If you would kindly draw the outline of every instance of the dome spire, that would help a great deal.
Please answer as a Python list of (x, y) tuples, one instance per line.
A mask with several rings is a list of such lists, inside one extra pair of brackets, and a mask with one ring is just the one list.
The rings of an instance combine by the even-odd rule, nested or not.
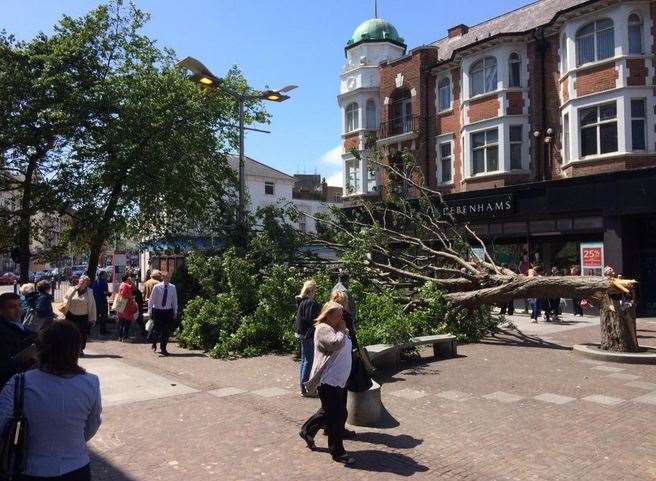
[(374, 0), (374, 18), (377, 19), (378, 17), (378, 7), (377, 0)]

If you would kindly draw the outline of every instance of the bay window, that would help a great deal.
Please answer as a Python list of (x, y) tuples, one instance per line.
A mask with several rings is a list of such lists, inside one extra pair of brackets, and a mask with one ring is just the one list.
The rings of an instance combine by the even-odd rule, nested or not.
[(570, 160), (570, 134), (569, 115), (570, 114), (566, 113), (563, 118), (563, 158), (566, 163)]
[(522, 149), (523, 125), (514, 125), (509, 127), (510, 166), (510, 169), (514, 170), (517, 169), (522, 169)]
[(509, 87), (521, 87), (520, 71), (521, 73), (521, 61), (519, 55), (516, 53), (512, 53), (509, 58)]
[(438, 85), (438, 110), (443, 111), (447, 110), (451, 108), (451, 87), (449, 78), (445, 77), (446, 78), (441, 79)]
[(631, 116), (632, 138), (632, 151), (642, 151), (646, 150), (646, 101), (643, 97), (642, 99), (631, 99)]
[(357, 103), (353, 102), (348, 105), (345, 110), (345, 120), (346, 132), (350, 132), (359, 129), (359, 107)]
[(369, 99), (366, 104), (366, 126), (368, 130), (378, 130), (377, 119), (377, 112), (376, 105), (374, 100)]
[(361, 193), (360, 178), (360, 164), (358, 160), (354, 159), (346, 162), (346, 191), (347, 195)]
[(643, 54), (643, 23), (641, 17), (636, 14), (630, 14), (628, 21), (628, 54)]
[(581, 157), (617, 152), (618, 150), (618, 138), (617, 107), (616, 102), (606, 104), (582, 109), (579, 112), (580, 133), (581, 141)]
[(497, 62), (495, 57), (487, 57), (473, 64), (470, 69), (470, 96), (474, 96), (497, 90)]
[(498, 139), (498, 128), (472, 133), (471, 137), (472, 147), (472, 163), (471, 174), (475, 175), (488, 172), (494, 172), (498, 170), (498, 156), (499, 152)]
[(608, 19), (602, 19), (590, 23), (579, 29), (576, 35), (577, 65), (580, 65), (613, 57), (615, 48), (614, 35), (614, 25), (612, 20)]
[(377, 179), (378, 169), (376, 164), (372, 163), (367, 165), (367, 192), (376, 192), (378, 184)]
[(451, 140), (439, 143), (438, 149), (439, 159), (439, 163), (438, 182), (442, 184), (450, 183), (452, 180), (452, 157), (452, 143)]

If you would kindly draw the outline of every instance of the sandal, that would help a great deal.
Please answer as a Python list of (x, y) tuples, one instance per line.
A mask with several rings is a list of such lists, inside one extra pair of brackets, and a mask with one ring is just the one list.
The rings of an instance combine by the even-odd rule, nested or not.
[(299, 436), (306, 442), (307, 448), (311, 450), (311, 451), (315, 451), (317, 449), (316, 446), (314, 439), (308, 436), (302, 432), (299, 432)]

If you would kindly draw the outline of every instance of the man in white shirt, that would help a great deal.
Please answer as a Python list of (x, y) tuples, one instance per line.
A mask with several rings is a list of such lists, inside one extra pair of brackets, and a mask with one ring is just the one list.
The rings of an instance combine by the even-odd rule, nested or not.
[(151, 318), (154, 322), (154, 326), (149, 336), (153, 352), (157, 351), (157, 342), (160, 341), (160, 351), (163, 356), (169, 356), (166, 347), (177, 317), (177, 294), (175, 286), (169, 282), (170, 278), (168, 272), (161, 272), (162, 281), (154, 286), (148, 302), (148, 312)]

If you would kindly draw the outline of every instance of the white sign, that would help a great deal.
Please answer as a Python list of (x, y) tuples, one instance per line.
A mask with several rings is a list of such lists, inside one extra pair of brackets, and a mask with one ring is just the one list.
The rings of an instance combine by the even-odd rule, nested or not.
[(599, 276), (603, 275), (604, 263), (604, 249), (603, 242), (589, 242), (580, 244), (581, 274), (585, 276)]

